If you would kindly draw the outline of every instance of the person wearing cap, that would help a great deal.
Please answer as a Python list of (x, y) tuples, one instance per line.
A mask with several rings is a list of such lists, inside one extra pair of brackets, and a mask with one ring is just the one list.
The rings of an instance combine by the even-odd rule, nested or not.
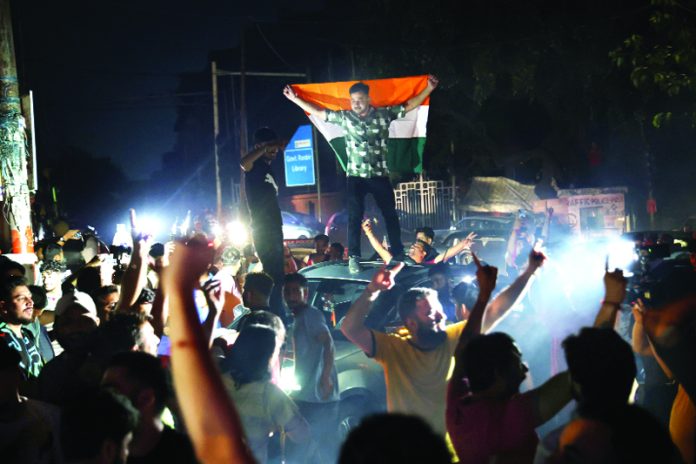
[[(255, 145), (252, 150), (242, 157), (240, 164), (246, 175), (245, 188), (247, 203), (250, 215), (253, 243), (264, 270), (268, 274), (273, 278), (274, 282), (282, 282), (284, 275), (282, 217), (277, 198), (278, 192), (278, 185), (275, 179), (271, 165), (278, 153), (285, 145), (270, 128), (265, 127), (257, 130), (254, 136)], [(280, 284), (274, 288), (270, 298), (270, 305), (274, 313), (279, 314), (283, 320), (287, 319), (283, 305)]]
[(0, 337), (4, 343), (19, 352), (21, 359), (19, 365), (26, 379), (29, 380), (37, 378), (44, 364), (40, 354), (38, 342), (28, 327), (33, 319), (33, 303), (31, 291), (23, 277), (16, 276), (3, 279), (0, 283)]

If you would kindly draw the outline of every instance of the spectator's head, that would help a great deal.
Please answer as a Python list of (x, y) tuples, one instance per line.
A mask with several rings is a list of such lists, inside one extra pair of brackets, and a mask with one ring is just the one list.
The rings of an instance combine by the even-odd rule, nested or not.
[(256, 148), (266, 145), (271, 146), (262, 154), (262, 159), (269, 163), (275, 159), (279, 148), (275, 145), (279, 141), (276, 133), (271, 129), (267, 127), (263, 127), (256, 130), (254, 134), (254, 143)]
[(370, 416), (364, 419), (359, 426), (352, 430), (343, 444), (338, 461), (339, 464), (412, 464), (421, 463), (446, 464), (451, 462), (452, 458), (442, 437), (435, 433), (422, 418), (396, 413), (387, 414), (383, 413)]
[(683, 462), (666, 429), (650, 413), (635, 405), (625, 405), (608, 417), (601, 419), (580, 417), (567, 424), (559, 437), (559, 448), (554, 462), (636, 463), (679, 463)]
[(7, 404), (12, 401), (17, 401), (18, 388), (23, 378), (22, 372), (19, 365), (21, 360), (19, 352), (11, 347), (6, 343), (0, 341), (0, 403)]
[(337, 242), (333, 242), (330, 246), (329, 251), (329, 261), (342, 261), (344, 257), (345, 248), (341, 243)]
[(268, 306), (270, 295), (273, 289), (274, 283), (273, 278), (269, 275), (263, 272), (253, 272), (246, 275), (242, 294), (243, 302), (246, 307), (264, 306)]
[(257, 325), (268, 327), (274, 331), (276, 335), (276, 351), (273, 356), (280, 356), (280, 350), (285, 340), (286, 333), (286, 329), (284, 324), (280, 317), (268, 311), (261, 310), (259, 311), (253, 311), (243, 318), (239, 328), (240, 333), (248, 326)]
[(43, 260), (46, 262), (52, 261), (56, 261), (64, 264), (64, 256), (62, 248), (60, 245), (53, 243), (46, 245), (43, 252)]
[(0, 319), (10, 325), (22, 325), (31, 323), (33, 319), (33, 302), (31, 292), (24, 278), (20, 276), (10, 277), (0, 280)]
[(221, 250), (220, 259), (222, 267), (229, 271), (230, 275), (236, 275), (239, 270), (241, 266), (241, 260), (242, 256), (240, 252), (236, 247), (228, 246)]
[(326, 254), (329, 247), (330, 240), (328, 236), (324, 234), (319, 234), (314, 237), (315, 251), (319, 254)]
[(87, 266), (79, 270), (77, 282), (77, 289), (89, 295), (93, 295), (102, 285), (101, 271), (100, 267), (91, 266)]
[(47, 294), (43, 287), (35, 285), (29, 285), (28, 287), (31, 293), (33, 302), (34, 302), (33, 309), (34, 318), (39, 317), (48, 304)]
[(165, 406), (166, 401), (169, 395), (169, 387), (166, 373), (159, 359), (152, 355), (142, 352), (123, 352), (115, 355), (108, 363), (102, 378), (102, 386), (110, 388), (127, 397), (139, 412), (142, 419), (146, 420), (160, 417)]
[(424, 242), (428, 244), (428, 245), (432, 245), (435, 237), (434, 230), (430, 227), (424, 226), (426, 227), (419, 227), (416, 231), (416, 239)]
[(351, 103), (351, 108), (358, 116), (362, 116), (366, 115), (370, 107), (369, 86), (361, 82), (358, 82), (350, 87), (349, 91)]
[(414, 261), (419, 264), (423, 262), (431, 249), (430, 245), (425, 242), (421, 240), (416, 240), (409, 248), (408, 256)]
[(66, 269), (65, 265), (58, 261), (52, 260), (46, 260), (40, 265), (40, 270), (43, 282), (44, 289), (49, 293), (61, 289), (62, 277)]
[(223, 364), (223, 370), (230, 374), (237, 386), (253, 382), (266, 380), (270, 378), (271, 372), (271, 361), (276, 349), (276, 332), (268, 326), (256, 325), (247, 325), (240, 333)]
[(65, 313), (73, 311), (76, 313), (82, 314), (95, 320), (96, 323), (99, 324), (99, 319), (97, 315), (97, 310), (93, 299), (88, 294), (76, 290), (70, 293), (64, 293), (62, 297), (56, 302), (55, 311), (56, 317), (60, 317)]
[(306, 307), (309, 294), (309, 288), (307, 279), (302, 274), (296, 273), (285, 275), (284, 280), (283, 294), (286, 304), (290, 310), (295, 311)]
[(17, 277), (24, 277), (26, 274), (26, 269), (19, 263), (10, 259), (5, 256), (0, 255), (0, 278)]
[(60, 431), (61, 435), (61, 445), (66, 463), (74, 463), (93, 462), (115, 464), (125, 464), (128, 456), (128, 448), (138, 420), (138, 414), (126, 397), (109, 390), (101, 390), (82, 397), (74, 403), (64, 408), (61, 417)]
[(82, 307), (78, 305), (73, 305), (56, 317), (53, 331), (58, 342), (65, 351), (72, 352), (85, 352), (91, 347), (94, 335), (98, 326), (97, 318), (82, 310)]
[(404, 324), (416, 342), (421, 341), (428, 343), (434, 342), (442, 337), (444, 333), (446, 317), (443, 311), (441, 303), (439, 302), (437, 292), (431, 289), (417, 287), (407, 290), (399, 299), (397, 305), (398, 312)]
[(450, 280), (450, 268), (446, 263), (440, 262), (430, 267), (428, 271), (428, 275), (431, 281), (432, 288), (437, 291), (445, 290), (449, 288)]
[(528, 370), (527, 366), (522, 362), (522, 356), (513, 339), (505, 333), (493, 333), (476, 336), (468, 344), (463, 354), (466, 373), (471, 391), (476, 393), (488, 390), (502, 397), (506, 397), (519, 391), (519, 387), (526, 377)]
[(108, 286), (103, 286), (95, 293), (94, 297), (98, 318), (99, 316), (100, 321), (105, 322), (109, 320), (113, 312), (116, 308), (119, 298), (119, 288), (115, 285), (106, 285)]
[(579, 402), (580, 411), (601, 413), (608, 410), (619, 408), (626, 405), (636, 374), (636, 368), (632, 349), (613, 329), (583, 328), (578, 335), (572, 335), (565, 339), (562, 346), (564, 350), (569, 372), (572, 380), (575, 399)]
[(100, 327), (97, 339), (99, 355), (104, 359), (108, 359), (112, 356), (118, 353), (130, 351), (142, 351), (156, 356), (159, 339), (155, 334), (153, 326), (150, 324), (148, 315), (141, 313), (115, 313), (109, 321)]

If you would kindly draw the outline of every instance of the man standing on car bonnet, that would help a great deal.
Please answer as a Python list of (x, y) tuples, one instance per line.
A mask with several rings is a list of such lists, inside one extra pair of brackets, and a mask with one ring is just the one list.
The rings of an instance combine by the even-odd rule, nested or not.
[(360, 271), (359, 259), (361, 254), (361, 224), (363, 219), (365, 195), (371, 193), (384, 218), (393, 255), (398, 256), (404, 253), (398, 216), (396, 212), (394, 193), (389, 179), (389, 170), (386, 162), (388, 149), (389, 127), (393, 120), (403, 118), (410, 111), (417, 108), (438, 85), (439, 81), (435, 76), (429, 75), (427, 85), (422, 91), (401, 105), (397, 106), (375, 108), (370, 104), (369, 87), (360, 81), (349, 88), (351, 110), (334, 111), (316, 106), (299, 98), (289, 85), (284, 88), (284, 95), (306, 112), (323, 120), (340, 126), (345, 131), (347, 162), (346, 171), (347, 177), (348, 231), (349, 267), (350, 273), (356, 273)]
[(271, 168), (271, 164), (275, 159), (279, 150), (283, 149), (285, 145), (270, 128), (265, 127), (257, 130), (254, 135), (254, 148), (242, 157), (240, 164), (246, 174), (245, 185), (246, 198), (251, 220), (252, 237), (256, 251), (266, 273), (270, 275), (276, 284), (271, 293), (269, 303), (274, 313), (286, 315), (283, 306), (280, 284), (283, 280), (284, 272), (284, 263), (282, 221), (281, 214), (277, 199), (278, 187)]

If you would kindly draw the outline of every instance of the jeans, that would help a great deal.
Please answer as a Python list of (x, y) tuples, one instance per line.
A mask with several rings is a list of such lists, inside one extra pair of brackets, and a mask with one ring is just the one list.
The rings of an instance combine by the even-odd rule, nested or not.
[(252, 236), (257, 255), (263, 266), (264, 272), (271, 276), (274, 281), (273, 289), (270, 296), (269, 303), (271, 311), (280, 317), (287, 324), (287, 317), (282, 296), (282, 291), (284, 275), (284, 258), (283, 247), (282, 224), (264, 223), (259, 221), (255, 221), (252, 225)]
[(403, 254), (403, 244), (401, 240), (401, 231), (398, 217), (395, 206), (395, 199), (392, 187), (388, 177), (366, 178), (347, 176), (348, 229), (347, 233), (349, 256), (361, 256), (361, 224), (364, 213), (364, 201), (368, 192), (372, 195), (384, 218), (392, 255), (397, 256)]

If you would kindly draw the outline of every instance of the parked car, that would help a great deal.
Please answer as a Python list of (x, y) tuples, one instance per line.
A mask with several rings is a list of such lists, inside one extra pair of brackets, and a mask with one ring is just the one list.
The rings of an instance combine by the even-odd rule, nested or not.
[[(347, 261), (321, 263), (299, 271), (309, 280), (309, 304), (323, 310), (334, 339), (340, 398), (340, 410), (339, 434), (342, 439), (366, 414), (386, 410), (386, 392), (384, 374), (381, 366), (346, 338), (339, 329), (351, 305), (365, 289), (374, 274), (385, 263), (379, 262), (363, 262), (361, 273), (349, 274)], [(374, 303), (366, 322), (369, 327), (375, 330), (391, 333), (399, 330), (403, 326), (396, 309), (396, 303), (400, 295), (410, 288), (417, 286), (430, 286), (427, 266), (406, 266), (397, 276), (394, 288), (387, 292), (383, 292)], [(463, 280), (471, 283), (475, 275), (475, 266), (452, 265), (452, 280), (457, 283)], [(477, 290), (472, 282), (471, 291), (471, 300), (475, 301)], [(284, 368), (287, 376), (291, 363), (285, 363)]]
[(323, 226), (315, 220), (310, 220), (313, 216), (297, 213), (285, 211), (281, 211), (282, 221), (283, 238), (287, 240), (298, 239), (311, 239), (322, 232)]

